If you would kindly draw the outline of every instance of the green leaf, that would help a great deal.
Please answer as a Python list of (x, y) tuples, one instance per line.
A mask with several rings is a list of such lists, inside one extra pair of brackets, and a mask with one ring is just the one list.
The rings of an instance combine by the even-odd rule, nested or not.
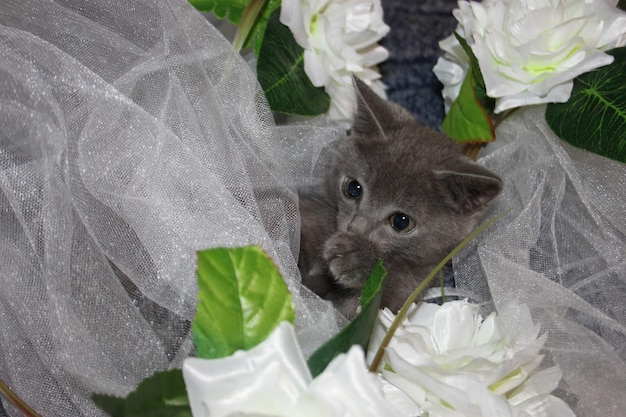
[(243, 12), (250, 0), (189, 0), (190, 3), (198, 10), (202, 12), (213, 13), (220, 19), (227, 18), (232, 23), (236, 25), (240, 23)]
[(93, 394), (91, 398), (98, 407), (112, 417), (125, 417), (125, 399), (114, 396), (109, 395), (97, 394)]
[[(259, 49), (268, 20), (273, 11), (280, 7), (280, 0), (189, 0), (189, 3), (201, 12), (209, 13), (213, 13), (217, 18), (222, 19), (226, 18), (230, 22), (236, 25), (244, 24), (248, 27), (242, 28), (246, 31), (244, 47), (248, 47), (254, 43), (254, 50), (257, 56)], [(250, 22), (242, 22), (246, 8), (251, 1), (263, 2), (260, 15), (256, 21)]]
[(253, 35), (248, 38), (248, 41), (245, 46), (249, 46), (252, 44), (255, 55), (258, 57), (260, 53), (261, 48), (269, 20), (275, 10), (279, 8), (281, 4), (281, 0), (267, 0), (261, 16), (257, 21), (256, 24), (252, 29)]
[(479, 62), (472, 49), (465, 39), (455, 32), (454, 35), (468, 56), (470, 61), (470, 72), (472, 73), (473, 89), (476, 98), (481, 106), (486, 110), (487, 114), (492, 115), (495, 107), (495, 100), (487, 95), (484, 80)]
[(132, 393), (125, 398), (121, 398), (113, 396), (97, 394), (92, 395), (92, 399), (96, 405), (112, 417), (146, 417), (150, 416), (161, 417), (191, 417), (192, 415), (182, 374), (180, 368), (168, 371), (158, 372), (143, 380)]
[(582, 75), (575, 79), (573, 88), (569, 101), (565, 103), (552, 103), (547, 106), (545, 115), (547, 123), (558, 136), (567, 142), (575, 146), (621, 162), (626, 162), (626, 48), (619, 48), (608, 52), (615, 57), (615, 61), (610, 65)]
[(199, 290), (197, 311), (192, 324), (192, 330), (198, 357), (211, 359), (229, 356), (238, 350), (248, 350), (266, 339), (279, 323), (285, 320), (293, 323), (295, 319), (295, 309), (291, 295), (276, 266), (264, 251), (257, 245), (231, 249), (219, 248), (206, 250), (198, 252), (198, 266), (197, 271)]
[(233, 46), (239, 52), (247, 42), (253, 32), (256, 25), (260, 18), (262, 10), (266, 4), (266, 0), (250, 0), (242, 15), (241, 20), (233, 42)]
[(270, 16), (259, 51), (257, 65), (257, 77), (263, 89), (272, 110), (284, 113), (314, 116), (324, 113), (329, 109), (330, 99), (323, 89), (313, 85), (304, 70), (304, 49), (299, 46), (288, 28), (279, 22), (279, 8)]
[(381, 301), (383, 284), (386, 273), (381, 261), (379, 261), (372, 272), (361, 295), (362, 308), (360, 313), (336, 335), (326, 342), (311, 355), (307, 362), (313, 376), (314, 377), (320, 374), (332, 360), (339, 354), (347, 352), (352, 345), (356, 344), (361, 345), (365, 351), (368, 345), (372, 330), (376, 320)]
[(261, 9), (261, 13), (255, 21), (249, 22), (244, 22), (245, 18), (245, 9), (251, 2), (251, 0), (188, 0), (199, 11), (213, 14), (220, 19), (226, 18), (232, 23), (236, 25), (246, 25), (243, 29), (246, 32), (243, 47), (254, 45), (254, 50), (257, 56), (269, 18), (273, 11), (280, 7), (281, 0), (252, 0), (265, 3)]
[(386, 275), (386, 271), (382, 265), (382, 261), (380, 259), (376, 265), (367, 281), (365, 286), (361, 292), (360, 303), (362, 310), (364, 309), (375, 300), (375, 298), (381, 294), (383, 289), (384, 279)]
[(467, 41), (456, 32), (453, 33), (455, 37), (469, 58), (470, 64), (470, 70), (475, 78), (475, 84), (478, 88), (482, 88), (484, 90), (485, 86), (479, 62), (473, 51)]
[[(191, 327), (199, 358), (216, 358), (229, 356), (238, 349), (250, 349), (265, 339), (281, 321), (286, 320), (293, 323), (296, 317), (292, 298), (276, 266), (264, 251), (258, 245), (232, 249), (218, 248), (198, 252), (198, 267), (197, 271), (199, 290), (198, 308)], [(91, 397), (99, 407), (113, 417), (192, 417), (181, 369), (157, 373), (141, 382), (135, 391), (125, 398), (96, 394)]]
[(457, 141), (466, 143), (489, 142), (495, 140), (495, 135), (493, 123), (487, 111), (476, 96), (473, 72), (471, 68), (466, 75), (460, 90), (459, 95), (453, 103), (445, 117), (442, 126), (443, 132)]

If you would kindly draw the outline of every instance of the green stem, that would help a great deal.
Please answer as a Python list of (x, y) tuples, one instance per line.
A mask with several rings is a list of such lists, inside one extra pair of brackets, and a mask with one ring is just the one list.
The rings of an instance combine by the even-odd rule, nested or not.
[(257, 22), (261, 12), (267, 0), (251, 0), (244, 11), (238, 28), (233, 41), (233, 45), (236, 51), (240, 51), (243, 47)]
[(451, 258), (455, 255), (476, 236), (508, 213), (514, 209), (509, 209), (490, 220), (475, 230), (469, 235), (447, 255), (441, 261), (429, 274), (412, 293), (405, 302), (393, 321), (380, 345), (372, 362), (369, 368), (369, 372), (376, 372), (380, 365), (386, 348), (389, 344), (395, 332), (403, 320), (412, 304), (417, 298), (428, 286), (432, 280)]
[(27, 417), (42, 417), (31, 408), (18, 396), (0, 379), (0, 395), (4, 397)]

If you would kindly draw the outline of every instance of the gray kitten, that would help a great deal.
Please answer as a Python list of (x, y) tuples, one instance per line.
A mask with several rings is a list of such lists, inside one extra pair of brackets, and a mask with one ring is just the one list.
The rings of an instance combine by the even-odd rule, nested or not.
[(357, 110), (351, 133), (339, 145), (326, 183), (321, 187), (300, 191), (301, 241), (299, 264), (304, 284), (323, 298), (330, 300), (349, 319), (356, 315), (360, 293), (379, 257), (388, 273), (383, 291), (382, 306), (397, 311), (409, 295), (442, 258), (471, 232), (490, 203), (502, 190), (502, 182), (497, 176), (463, 155), (463, 147), (446, 136), (416, 123), (409, 113), (398, 105), (381, 99), (359, 80), (355, 80), (357, 92)]

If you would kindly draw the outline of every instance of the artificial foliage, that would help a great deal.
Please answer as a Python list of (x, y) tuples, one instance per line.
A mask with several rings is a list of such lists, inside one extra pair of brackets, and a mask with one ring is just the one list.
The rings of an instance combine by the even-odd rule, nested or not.
[(380, 260), (375, 267), (363, 290), (361, 297), (361, 310), (357, 316), (336, 335), (325, 343), (311, 355), (307, 362), (310, 370), (314, 377), (320, 374), (326, 367), (338, 354), (347, 352), (352, 345), (361, 345), (365, 351), (369, 342), (373, 327), (375, 323), (380, 306), (384, 281), (386, 273)]
[[(293, 323), (295, 319), (293, 299), (277, 267), (264, 250), (256, 245), (234, 248), (216, 248), (199, 251), (197, 255), (198, 305), (192, 325), (192, 330), (197, 356), (206, 359), (217, 359), (229, 356), (238, 350), (250, 350), (265, 340), (282, 321)], [(141, 382), (134, 391), (124, 398), (109, 395), (95, 394), (91, 397), (99, 407), (113, 417), (165, 416), (188, 417), (191, 413), (181, 370), (174, 369), (155, 373)], [(362, 292), (362, 310), (357, 317), (310, 356), (308, 363), (313, 375), (319, 374), (337, 355), (347, 352), (353, 344), (358, 344), (366, 348), (379, 310), (384, 278), (386, 273), (380, 261), (375, 267)]]
[(610, 65), (582, 75), (575, 79), (571, 97), (567, 103), (550, 103), (546, 109), (546, 120), (551, 129), (562, 139), (575, 146), (621, 162), (626, 162), (626, 48), (622, 47), (607, 52), (615, 57), (615, 61)]
[(259, 246), (248, 246), (233, 249), (217, 248), (198, 252), (197, 271), (199, 290), (197, 311), (192, 324), (192, 329), (198, 357), (210, 359), (229, 356), (237, 350), (246, 350), (255, 346), (266, 338), (281, 321), (295, 322), (295, 308), (290, 294), (275, 264)]
[(253, 47), (257, 55), (265, 33), (269, 18), (273, 11), (280, 7), (281, 0), (188, 0), (197, 10), (207, 13), (212, 13), (220, 19), (226, 19), (230, 22), (241, 27), (241, 32), (246, 34), (241, 37), (243, 37), (240, 47)]
[(257, 77), (272, 110), (288, 114), (294, 114), (314, 116), (327, 112), (331, 101), (323, 88), (314, 86), (309, 79), (304, 70), (304, 50), (294, 39), (289, 29), (279, 21), (280, 10), (275, 10), (270, 17), (259, 53), (257, 64)]

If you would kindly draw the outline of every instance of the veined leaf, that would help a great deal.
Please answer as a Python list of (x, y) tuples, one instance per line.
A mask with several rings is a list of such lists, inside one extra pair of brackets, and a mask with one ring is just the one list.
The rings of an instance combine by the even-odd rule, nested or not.
[(238, 350), (248, 350), (263, 341), (281, 321), (287, 320), (292, 323), (295, 321), (295, 309), (291, 295), (276, 266), (264, 251), (258, 245), (232, 249), (220, 248), (206, 250), (198, 252), (198, 265), (197, 272), (199, 288), (199, 298), (197, 311), (191, 326), (198, 357), (210, 359), (229, 356)]
[[(218, 248), (198, 252), (198, 267), (197, 271), (199, 290), (198, 308), (191, 327), (199, 358), (217, 358), (229, 356), (238, 349), (250, 349), (265, 339), (282, 320), (294, 322), (295, 314), (292, 298), (276, 266), (264, 251), (257, 245), (232, 249)], [(181, 369), (159, 372), (142, 381), (135, 390), (125, 398), (96, 394), (91, 397), (99, 407), (113, 417), (192, 417)]]
[(297, 44), (290, 30), (279, 21), (279, 8), (272, 13), (268, 22), (258, 56), (257, 67), (257, 77), (263, 89), (272, 110), (284, 113), (314, 116), (324, 113), (329, 109), (330, 100), (323, 88), (314, 87), (304, 70), (304, 49)]
[(361, 296), (362, 307), (360, 313), (336, 335), (326, 342), (311, 355), (307, 362), (313, 376), (314, 377), (320, 374), (332, 360), (339, 354), (347, 352), (352, 345), (357, 344), (361, 345), (365, 351), (368, 345), (371, 333), (376, 320), (381, 301), (383, 284), (386, 273), (381, 261), (378, 261), (363, 290)]
[(181, 370), (176, 369), (167, 371), (158, 372), (143, 380), (132, 393), (125, 398), (121, 398), (113, 396), (96, 394), (91, 396), (96, 405), (112, 417), (141, 417), (145, 416), (166, 417), (191, 417), (192, 415)]
[(460, 90), (459, 95), (453, 103), (445, 117), (442, 126), (442, 130), (449, 136), (459, 142), (469, 143), (488, 142), (495, 140), (495, 135), (493, 123), (487, 111), (482, 105), (476, 95), (474, 83), (476, 82), (471, 68), (466, 75)]
[(616, 58), (612, 64), (584, 74), (576, 78), (570, 98), (566, 103), (552, 103), (547, 106), (545, 115), (547, 123), (558, 136), (567, 142), (575, 146), (621, 162), (626, 162), (626, 48), (620, 48), (607, 52)]

